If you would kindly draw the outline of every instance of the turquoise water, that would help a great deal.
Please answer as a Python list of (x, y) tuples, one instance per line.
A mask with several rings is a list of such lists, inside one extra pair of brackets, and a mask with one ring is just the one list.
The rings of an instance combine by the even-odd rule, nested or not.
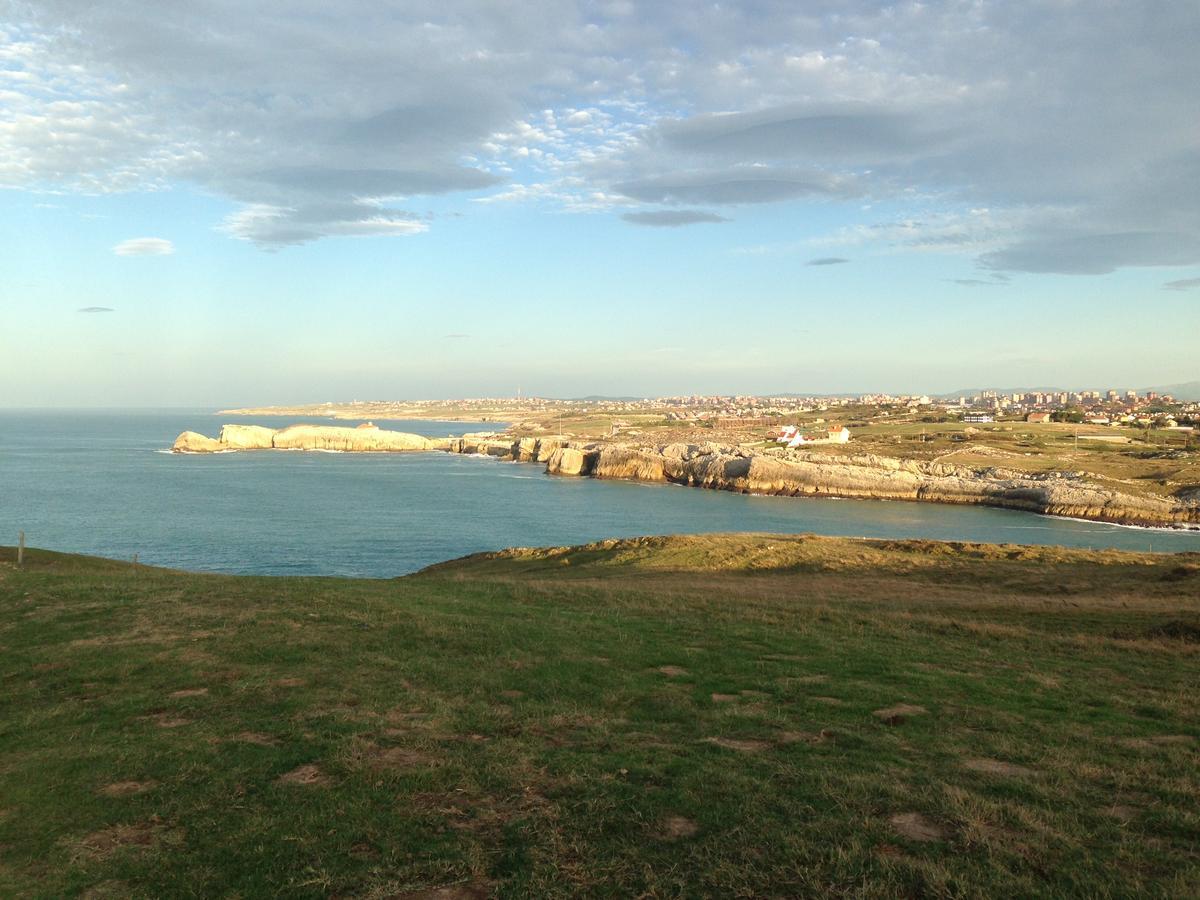
[[(893, 502), (757, 497), (679, 487), (546, 476), (541, 466), (438, 453), (375, 455), (261, 451), (203, 456), (164, 453), (179, 432), (190, 429), (215, 436), (222, 422), (207, 410), (146, 412), (0, 412), (0, 544), (12, 544), (23, 529), (31, 546), (120, 558), (194, 570), (246, 573), (395, 576), (463, 554), (512, 546), (563, 545), (616, 536), (746, 530), (879, 537), (906, 537), (1136, 549), (1200, 551), (1200, 533), (1139, 530), (986, 508)], [(489, 423), (389, 422), (385, 427), (437, 436), (496, 427)], [(278, 427), (301, 419), (246, 420)]]

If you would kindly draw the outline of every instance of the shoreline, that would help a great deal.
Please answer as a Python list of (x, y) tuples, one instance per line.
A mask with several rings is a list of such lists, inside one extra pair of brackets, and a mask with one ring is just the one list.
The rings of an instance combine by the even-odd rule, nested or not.
[[(429, 563), (418, 569), (398, 575), (288, 574), (266, 572), (235, 572), (183, 568), (87, 551), (65, 550), (29, 545), (24, 549), (27, 555), (52, 554), (119, 565), (132, 570), (209, 578), (288, 580), (302, 579), (325, 582), (365, 582), (382, 584), (417, 578), (460, 564), (482, 561), (539, 556), (577, 554), (623, 547), (640, 547), (658, 544), (694, 542), (698, 539), (794, 542), (798, 541), (821, 545), (852, 544), (883, 552), (934, 546), (963, 554), (1001, 550), (1019, 549), (1033, 555), (1073, 555), (1081, 558), (1108, 557), (1128, 558), (1200, 557), (1200, 549), (1167, 551), (1101, 547), (1096, 548), (1066, 545), (918, 537), (886, 537), (826, 534), (815, 532), (778, 532), (753, 530), (658, 533), (604, 538), (572, 544), (511, 545), (499, 549), (476, 551)], [(15, 561), (16, 547), (0, 543), (0, 562), (8, 555)]]
[(1148, 530), (1187, 532), (1200, 530), (1200, 498), (1137, 497), (1094, 485), (1079, 473), (1056, 472), (1033, 475), (994, 467), (976, 468), (936, 462), (911, 461), (866, 455), (832, 457), (803, 452), (767, 453), (719, 444), (674, 444), (655, 446), (552, 438), (470, 434), (452, 438), (430, 438), (364, 426), (350, 427), (296, 425), (279, 430), (253, 425), (226, 425), (217, 440), (188, 431), (180, 435), (172, 449), (181, 453), (217, 453), (232, 450), (314, 450), (372, 453), (436, 451), (542, 464), (549, 475), (672, 484), (753, 495), (901, 501), (982, 506), (1035, 513), (1051, 517)]

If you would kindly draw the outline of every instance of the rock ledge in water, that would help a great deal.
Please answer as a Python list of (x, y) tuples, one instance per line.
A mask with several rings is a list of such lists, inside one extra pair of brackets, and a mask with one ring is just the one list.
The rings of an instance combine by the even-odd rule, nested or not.
[(182, 433), (176, 440), (172, 449), (177, 452), (203, 453), (231, 450), (284, 449), (317, 450), (354, 452), (398, 452), (437, 449), (438, 443), (422, 436), (409, 433), (383, 430), (376, 427), (364, 428), (305, 425), (295, 425), (279, 430), (253, 425), (224, 425), (217, 440), (190, 431)]

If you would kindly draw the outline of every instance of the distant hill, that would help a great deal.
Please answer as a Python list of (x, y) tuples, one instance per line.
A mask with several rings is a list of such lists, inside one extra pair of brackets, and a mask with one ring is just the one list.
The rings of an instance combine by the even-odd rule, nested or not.
[(1166, 385), (1142, 389), (1143, 394), (1147, 389), (1161, 394), (1169, 394), (1180, 400), (1191, 402), (1200, 400), (1200, 381), (1192, 381), (1170, 385)]

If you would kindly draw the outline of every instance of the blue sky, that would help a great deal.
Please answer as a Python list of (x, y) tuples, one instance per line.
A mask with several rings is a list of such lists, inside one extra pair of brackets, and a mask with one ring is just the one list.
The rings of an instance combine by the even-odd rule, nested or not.
[(734, 392), (939, 391), (986, 385), (1145, 386), (1198, 379), (1195, 346), (1200, 323), (1200, 136), (1196, 132), (1200, 13), (1189, 4), (1151, 16), (1130, 4), (720, 4), (549, 3), (536, 22), (493, 3), (350, 5), (334, 20), (318, 5), (197, 3), (186, 13), (133, 3), (110, 9), (65, 2), (0, 7), (0, 242), (0, 371), (7, 405), (215, 405), (406, 397)]

